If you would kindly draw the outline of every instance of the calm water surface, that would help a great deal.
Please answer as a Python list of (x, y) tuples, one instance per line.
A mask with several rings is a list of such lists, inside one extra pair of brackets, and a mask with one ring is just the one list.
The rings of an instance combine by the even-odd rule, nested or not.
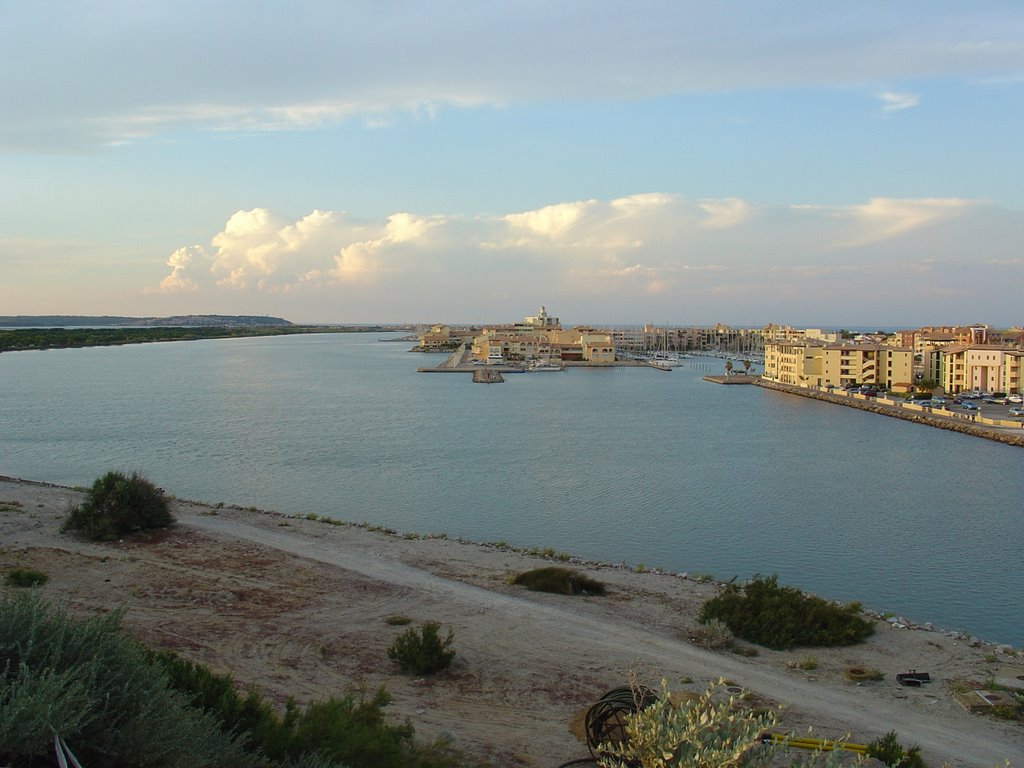
[(711, 385), (697, 362), (668, 374), (648, 369), (606, 369), (509, 376), (503, 386), (475, 386), (465, 374), (417, 374), (414, 368), (440, 359), (409, 353), (405, 343), (379, 343), (378, 335), (342, 334), (187, 342), (0, 355), (0, 474), (84, 486), (109, 469), (139, 470), (176, 496), (371, 522), (399, 529), (554, 549), (593, 559), (728, 577), (778, 573), (781, 582), (997, 641), (1024, 646), (1024, 450), (754, 387)]

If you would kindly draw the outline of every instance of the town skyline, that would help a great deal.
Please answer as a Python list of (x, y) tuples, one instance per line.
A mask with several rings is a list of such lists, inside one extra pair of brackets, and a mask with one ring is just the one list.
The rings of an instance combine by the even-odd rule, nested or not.
[(267, 314), (301, 323), (494, 322), (541, 302), (578, 322), (755, 325), (773, 322), (829, 327), (915, 327), (931, 323), (1021, 325), (1019, 285), (1024, 284), (1024, 153), (1018, 151), (1024, 88), (1024, 7), (1012, 2), (957, 4), (866, 2), (852, 7), (797, 3), (761, 8), (679, 3), (440, 4), (427, 9), (412, 3), (262, 6), (240, 15), (228, 4), (187, 2), (142, 8), (116, 1), (9, 7), (0, 26), (0, 62), (11, 75), (0, 84), (0, 313), (10, 315), (97, 315)]

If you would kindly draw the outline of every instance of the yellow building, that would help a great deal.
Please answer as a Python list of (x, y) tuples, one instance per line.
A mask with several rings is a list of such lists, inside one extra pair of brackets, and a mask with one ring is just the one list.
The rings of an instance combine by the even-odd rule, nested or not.
[(941, 349), (940, 373), (942, 386), (950, 395), (972, 390), (992, 392), (1020, 393), (1022, 384), (1022, 362), (1024, 351), (989, 345), (953, 345)]
[(580, 361), (600, 363), (615, 362), (615, 348), (611, 334), (580, 325), (569, 330), (562, 329), (558, 318), (548, 315), (545, 308), (541, 307), (538, 315), (525, 317), (523, 322), (510, 325), (486, 326), (473, 341), (472, 352), (477, 359), (494, 362), (499, 359), (511, 362), (526, 362), (534, 360), (559, 361)]
[(910, 349), (890, 347), (878, 344), (825, 344), (812, 341), (765, 344), (765, 379), (781, 383), (814, 388), (830, 387), (845, 388), (852, 385), (866, 385), (904, 391), (910, 388), (913, 380), (913, 353)]

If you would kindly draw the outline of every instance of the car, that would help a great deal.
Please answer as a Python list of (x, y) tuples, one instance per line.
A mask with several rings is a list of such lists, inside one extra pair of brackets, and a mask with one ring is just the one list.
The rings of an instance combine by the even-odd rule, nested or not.
[(1009, 416), (1015, 416), (1020, 417), (1024, 416), (1024, 408), (1010, 408), (1008, 412)]
[(979, 410), (979, 406), (972, 402), (967, 401), (962, 403), (961, 406), (964, 410)]
[(930, 402), (934, 405), (942, 405), (946, 404), (947, 400), (941, 397), (933, 397)]
[(1024, 403), (1024, 395), (1018, 394), (1012, 394), (1007, 396), (1007, 400), (1011, 403)]

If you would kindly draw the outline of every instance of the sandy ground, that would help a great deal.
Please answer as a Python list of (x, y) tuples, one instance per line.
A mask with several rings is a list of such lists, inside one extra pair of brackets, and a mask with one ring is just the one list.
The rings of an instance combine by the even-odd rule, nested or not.
[[(364, 686), (372, 691), (383, 684), (392, 695), (391, 716), (412, 722), (420, 738), (448, 735), (469, 755), (503, 766), (551, 766), (587, 755), (587, 746), (573, 735), (569, 724), (608, 690), (636, 680), (654, 686), (665, 677), (673, 689), (698, 691), (722, 676), (781, 709), (784, 729), (865, 743), (893, 729), (904, 744), (920, 744), (929, 766), (1024, 766), (1024, 725), (968, 712), (953, 696), (954, 680), (996, 680), (1024, 686), (1024, 655), (1008, 647), (973, 646), (968, 638), (879, 622), (875, 636), (857, 647), (779, 652), (762, 649), (756, 658), (702, 648), (694, 642), (701, 603), (722, 587), (676, 575), (632, 572), (612, 565), (571, 564), (609, 586), (607, 596), (566, 597), (532, 593), (508, 584), (509, 575), (551, 563), (540, 558), (487, 546), (441, 539), (421, 539), (266, 512), (173, 501), (177, 525), (164, 534), (105, 544), (88, 543), (59, 533), (60, 520), (81, 495), (72, 489), (0, 478), (0, 572), (12, 567), (35, 568), (50, 575), (42, 592), (82, 615), (123, 607), (127, 630), (151, 646), (174, 649), (282, 702), (289, 695), (306, 702)], [(386, 656), (386, 649), (405, 628), (384, 621), (394, 615), (453, 628), (456, 658), (450, 671), (424, 680), (400, 674)], [(855, 684), (843, 678), (849, 666), (882, 670), (884, 681)], [(918, 688), (898, 686), (895, 672), (928, 671), (935, 682)], [(796, 667), (811, 654), (819, 661), (814, 671)]]

